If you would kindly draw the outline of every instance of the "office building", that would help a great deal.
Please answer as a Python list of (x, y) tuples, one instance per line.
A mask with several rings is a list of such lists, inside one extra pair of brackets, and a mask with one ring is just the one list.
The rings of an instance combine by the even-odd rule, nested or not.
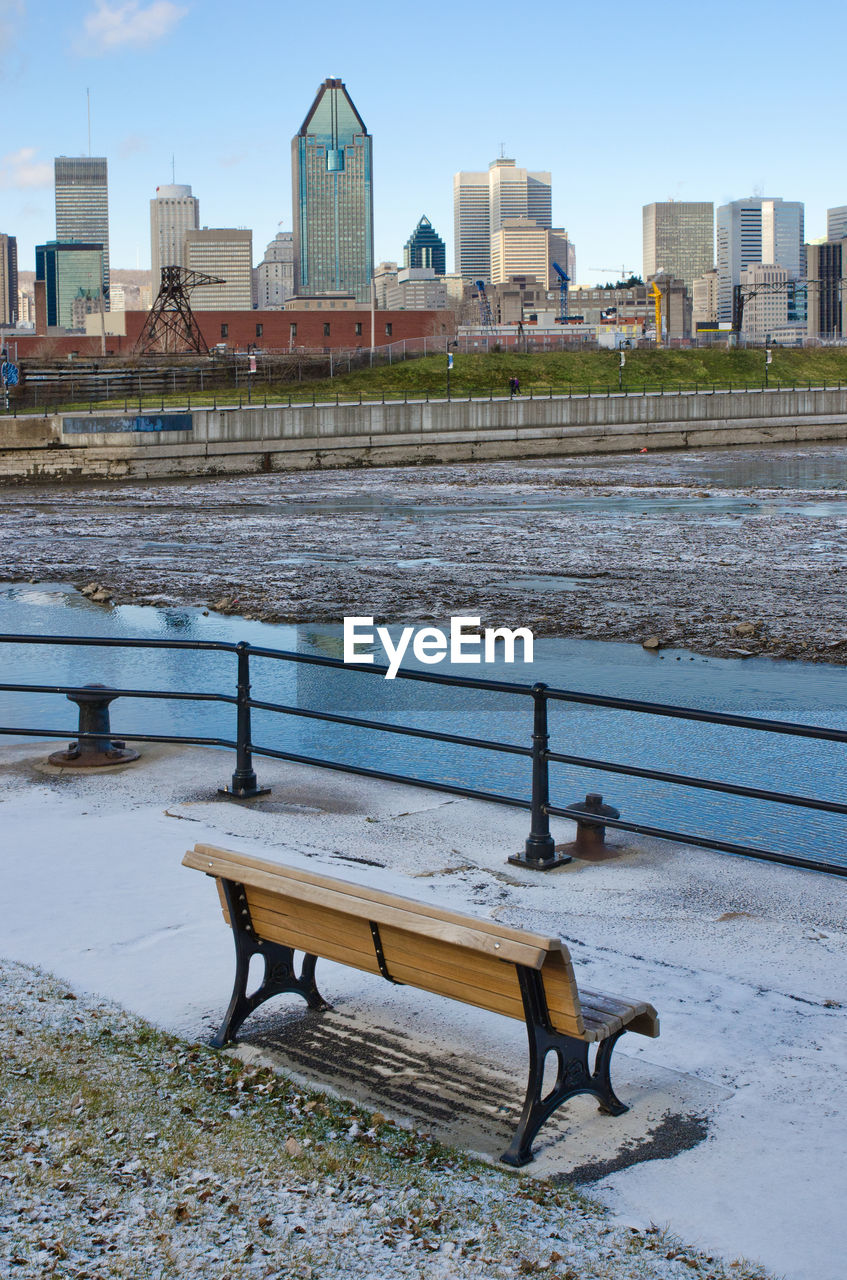
[(505, 222), (517, 219), (530, 221), (543, 228), (550, 229), (552, 224), (552, 190), (550, 173), (518, 168), (514, 159), (502, 157), (492, 162), (487, 173), (463, 171), (454, 174), (454, 226), (455, 272), (467, 280), (483, 279), (487, 282), (491, 280), (491, 257), (493, 240)]
[(18, 287), (17, 248), (16, 237), (0, 233), (0, 326), (15, 326), (19, 320)]
[(443, 277), (446, 273), (446, 251), (444, 243), (426, 216), (422, 216), (404, 248), (404, 267), (413, 269), (418, 268), (432, 268), (436, 275)]
[(807, 336), (825, 341), (840, 340), (847, 336), (847, 291), (841, 286), (847, 266), (847, 230), (841, 239), (829, 239), (826, 243), (807, 244)]
[(36, 247), (36, 307), (40, 291), (44, 300), (44, 313), (38, 326), (40, 333), (47, 327), (75, 328), (80, 314), (84, 314), (86, 304), (99, 311), (103, 255), (102, 245), (98, 243), (52, 241)]
[(386, 289), (387, 301), (387, 310), (443, 310), (447, 308), (447, 293), (443, 277), (437, 276), (433, 267), (404, 267), (398, 271), (395, 282)]
[[(827, 209), (827, 240), (831, 242), (838, 242), (847, 237), (847, 205)], [(812, 272), (808, 272), (810, 279)]]
[(695, 278), (714, 267), (714, 205), (710, 202), (665, 201), (643, 205), (643, 276), (645, 280), (661, 272), (683, 280), (690, 292)]
[(695, 335), (699, 328), (712, 330), (717, 328), (718, 320), (717, 316), (718, 294), (718, 273), (716, 268), (712, 268), (696, 278), (693, 282), (691, 293), (692, 299), (692, 330)]
[(102, 245), (102, 284), (106, 309), (108, 309), (110, 268), (109, 259), (108, 172), (106, 157), (67, 157), (61, 156), (54, 160), (55, 190), (56, 241), (63, 244), (74, 241)]
[(169, 184), (156, 187), (156, 197), (150, 201), (151, 254), (152, 280), (158, 294), (161, 278), (161, 268), (165, 266), (183, 266), (183, 244), (185, 233), (199, 228), (199, 200), (192, 195), (191, 186), (182, 184)]
[(758, 343), (785, 340), (789, 322), (789, 287), (794, 283), (791, 273), (780, 265), (759, 263), (753, 264), (741, 271), (740, 283), (744, 297), (742, 333), (747, 340)]
[(397, 282), (398, 272), (398, 263), (391, 261), (384, 261), (377, 265), (374, 272), (374, 306), (383, 309), (389, 309), (387, 300), (388, 292)]
[(263, 260), (256, 269), (256, 303), (259, 309), (278, 309), (283, 307), (286, 301), (294, 295), (294, 255), (293, 232), (286, 231), (278, 233), (267, 246)]
[(504, 220), (500, 227), (491, 237), (491, 284), (506, 283), (512, 276), (532, 276), (546, 287), (550, 271), (548, 230), (530, 219), (517, 217)]
[(575, 251), (566, 230), (562, 228), (552, 229), (548, 233), (548, 254), (549, 266), (547, 283), (549, 289), (558, 288), (560, 279), (554, 267), (555, 262), (568, 274), (571, 283), (575, 283)]
[(780, 198), (749, 197), (720, 207), (717, 212), (718, 322), (728, 324), (733, 320), (733, 288), (740, 284), (742, 271), (756, 264), (784, 267), (790, 280), (797, 280), (805, 276), (804, 227), (804, 207), (802, 202), (785, 201)]
[(224, 283), (197, 287), (193, 291), (191, 297), (192, 310), (201, 311), (253, 310), (252, 285), (252, 231), (243, 229), (203, 228), (184, 232), (183, 241), (183, 266), (187, 269), (220, 278)]
[(352, 293), (362, 303), (370, 302), (374, 260), (373, 232), (372, 140), (341, 79), (329, 79), (321, 85), (300, 129), (292, 141), (292, 166), (294, 281), (295, 295), (318, 295), (324, 293)]

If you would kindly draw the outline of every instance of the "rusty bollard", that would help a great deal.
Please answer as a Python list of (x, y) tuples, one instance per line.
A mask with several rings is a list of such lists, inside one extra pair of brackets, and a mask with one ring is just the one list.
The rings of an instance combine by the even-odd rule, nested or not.
[(574, 857), (588, 860), (600, 859), (611, 854), (605, 845), (605, 825), (595, 822), (580, 821), (581, 815), (588, 815), (616, 819), (620, 818), (620, 812), (612, 806), (603, 804), (603, 796), (597, 793), (588, 793), (584, 802), (575, 803), (566, 807), (566, 812), (576, 820), (577, 828), (575, 841), (566, 848)]
[(66, 694), (68, 700), (77, 704), (79, 709), (79, 740), (69, 744), (67, 750), (54, 752), (48, 758), (48, 763), (59, 766), (69, 765), (75, 768), (92, 768), (131, 762), (139, 758), (138, 752), (127, 748), (123, 742), (111, 740), (109, 706), (116, 696), (104, 685), (92, 684), (83, 687), (85, 691)]

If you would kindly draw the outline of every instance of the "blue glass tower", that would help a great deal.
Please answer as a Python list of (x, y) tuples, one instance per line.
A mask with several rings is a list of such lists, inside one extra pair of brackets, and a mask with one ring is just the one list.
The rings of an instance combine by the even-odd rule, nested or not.
[(339, 293), (354, 294), (360, 303), (370, 302), (373, 258), (372, 140), (341, 79), (328, 79), (322, 84), (298, 134), (292, 139), (292, 172), (295, 294), (304, 295)]
[(404, 266), (408, 268), (433, 268), (436, 275), (443, 276), (446, 272), (446, 252), (444, 243), (426, 216), (422, 216), (404, 248)]

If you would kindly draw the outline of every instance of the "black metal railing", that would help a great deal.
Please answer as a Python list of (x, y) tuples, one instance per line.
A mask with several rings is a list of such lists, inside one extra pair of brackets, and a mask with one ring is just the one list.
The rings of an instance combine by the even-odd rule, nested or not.
[[(258, 784), (252, 757), (262, 756), (479, 799), (530, 811), (530, 827), (523, 854), (512, 860), (533, 869), (546, 870), (564, 861), (550, 831), (550, 817), (564, 817), (600, 832), (604, 827), (847, 877), (847, 865), (727, 841), (707, 833), (681, 831), (622, 819), (607, 805), (593, 815), (591, 805), (558, 806), (550, 802), (549, 765), (558, 764), (820, 812), (847, 816), (847, 803), (838, 801), (550, 750), (549, 702), (560, 702), (846, 745), (847, 731), (823, 727), (554, 688), (542, 683), (526, 684), (399, 669), (395, 678), (429, 685), (510, 695), (532, 699), (531, 745), (522, 745), (251, 698), (250, 659), (254, 658), (354, 672), (364, 677), (385, 677), (388, 667), (378, 664), (351, 664), (331, 657), (221, 641), (171, 640), (29, 635), (0, 635), (0, 645), (22, 645), (217, 652), (236, 656), (236, 693), (108, 688), (109, 700), (119, 697), (228, 704), (236, 707), (235, 737), (119, 732), (126, 741), (212, 746), (235, 750), (235, 768), (225, 794), (238, 800), (266, 793)], [(530, 762), (530, 798), (330, 759), (252, 742), (251, 714), (254, 710), (525, 758)], [(0, 683), (0, 693), (81, 695), (94, 686)], [(92, 738), (94, 734), (26, 726), (2, 726), (0, 735), (45, 738)]]

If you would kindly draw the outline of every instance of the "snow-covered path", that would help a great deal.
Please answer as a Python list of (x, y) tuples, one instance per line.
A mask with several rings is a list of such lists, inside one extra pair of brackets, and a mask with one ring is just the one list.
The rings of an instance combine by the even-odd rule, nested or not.
[[(272, 796), (251, 806), (220, 802), (214, 791), (232, 764), (222, 752), (149, 746), (137, 768), (95, 777), (37, 771), (47, 751), (32, 743), (0, 748), (0, 810), (5, 913), (0, 954), (45, 967), (86, 991), (105, 995), (171, 1031), (205, 1038), (222, 1014), (232, 978), (231, 944), (210, 881), (180, 867), (184, 848), (203, 840), (296, 863), (565, 937), (585, 984), (652, 1000), (663, 1021), (658, 1042), (628, 1036), (618, 1050), (617, 1086), (633, 1110), (618, 1123), (576, 1105), (541, 1137), (536, 1172), (567, 1176), (576, 1167), (612, 1170), (593, 1186), (632, 1225), (657, 1223), (726, 1258), (747, 1256), (794, 1280), (843, 1280), (847, 1225), (842, 1209), (847, 1106), (844, 1097), (847, 914), (841, 880), (632, 838), (621, 857), (598, 865), (577, 862), (544, 878), (506, 865), (505, 858), (524, 841), (525, 816), (492, 806), (290, 765), (261, 762), (262, 781), (273, 785)], [(522, 1026), (327, 964), (320, 982), (353, 1038), (388, 1033), (408, 1056), (410, 1079), (421, 1063), (455, 1061), (460, 1080), (468, 1058), (520, 1099), (525, 1049)], [(496, 1155), (498, 1134), (471, 1109), (437, 1135)], [(303, 1023), (301, 1009), (290, 1007), (259, 1027), (271, 1057), (285, 1062), (285, 1031)]]

